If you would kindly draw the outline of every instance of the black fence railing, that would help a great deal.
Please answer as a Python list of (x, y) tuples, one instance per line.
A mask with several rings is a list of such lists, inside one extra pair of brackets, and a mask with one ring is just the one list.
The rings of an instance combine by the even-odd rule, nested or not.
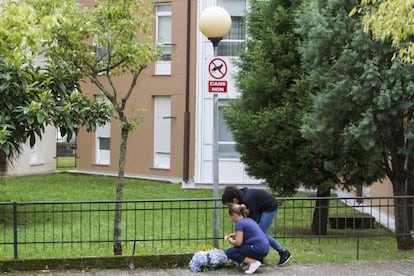
[[(115, 201), (79, 201), (75, 202), (0, 202), (0, 259), (52, 257), (107, 256), (112, 255)], [(125, 255), (180, 252), (193, 252), (201, 247), (211, 247), (214, 241), (219, 238), (221, 246), (227, 246), (222, 237), (226, 234), (233, 232), (233, 226), (225, 207), (220, 207), (219, 223), (221, 237), (213, 237), (213, 221), (214, 199), (175, 199), (173, 200), (131, 200), (122, 202), (122, 244)], [(298, 198), (279, 198), (280, 208), (270, 234), (280, 240), (347, 239), (358, 242), (362, 239), (384, 237), (391, 239), (395, 238), (395, 226), (394, 217), (396, 197), (342, 198), (335, 197), (325, 198), (330, 205), (315, 209), (316, 201), (322, 199), (313, 197), (302, 197)], [(322, 214), (324, 209), (328, 210), (329, 216), (325, 223), (319, 219), (318, 230), (327, 230), (321, 235), (315, 235), (311, 230), (315, 215)], [(404, 202), (409, 202), (405, 208), (412, 213), (414, 197), (407, 197)]]

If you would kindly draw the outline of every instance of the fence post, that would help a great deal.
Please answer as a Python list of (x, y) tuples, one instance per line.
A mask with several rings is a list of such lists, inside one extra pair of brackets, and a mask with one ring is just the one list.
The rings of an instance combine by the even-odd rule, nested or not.
[(357, 235), (357, 260), (359, 260), (359, 256), (360, 242), (360, 237), (361, 236)]
[(14, 259), (18, 259), (18, 242), (17, 225), (17, 202), (13, 202), (13, 236), (14, 254)]

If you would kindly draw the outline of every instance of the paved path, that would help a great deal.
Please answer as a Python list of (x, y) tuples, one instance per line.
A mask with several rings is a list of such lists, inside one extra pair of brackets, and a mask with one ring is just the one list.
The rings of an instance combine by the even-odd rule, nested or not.
[[(383, 275), (390, 276), (410, 276), (414, 275), (414, 259), (412, 260), (391, 261), (383, 262), (354, 262), (350, 263), (334, 264), (329, 263), (325, 264), (299, 265), (295, 264), (280, 268), (273, 266), (265, 266), (259, 269), (254, 275), (261, 275), (308, 276), (337, 276), (353, 276), (357, 275), (370, 276), (379, 276)], [(242, 270), (231, 268), (224, 268), (213, 271), (197, 273), (192, 273), (189, 269), (178, 268), (176, 269), (148, 269), (110, 270), (70, 271), (49, 272), (51, 271), (3, 273), (2, 275), (7, 275), (11, 276), (20, 275), (33, 276), (31, 275), (42, 276), (46, 275), (51, 276), (120, 276), (143, 275), (168, 276), (184, 276), (195, 275), (199, 276), (208, 275), (245, 275)]]

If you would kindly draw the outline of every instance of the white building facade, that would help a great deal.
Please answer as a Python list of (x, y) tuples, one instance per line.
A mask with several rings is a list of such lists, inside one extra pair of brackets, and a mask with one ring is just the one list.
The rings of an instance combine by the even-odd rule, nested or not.
[(194, 184), (211, 184), (213, 180), (213, 97), (214, 91), (218, 91), (219, 107), (218, 156), (218, 172), (219, 182), (221, 186), (231, 184), (244, 185), (257, 184), (261, 181), (249, 176), (246, 172), (246, 167), (240, 160), (239, 155), (235, 149), (235, 143), (220, 114), (220, 110), (226, 106), (229, 100), (237, 98), (239, 94), (235, 85), (234, 74), (238, 72), (235, 63), (239, 51), (244, 49), (244, 42), (246, 33), (245, 26), (245, 15), (248, 4), (245, 0), (209, 0), (205, 1), (199, 1), (197, 9), (198, 19), (200, 14), (205, 8), (216, 5), (226, 9), (232, 18), (232, 26), (230, 32), (220, 43), (217, 49), (217, 55), (215, 56), (212, 44), (199, 30), (197, 34), (197, 77), (196, 88), (197, 92), (196, 99), (195, 171)]
[(50, 173), (56, 171), (56, 128), (50, 126), (46, 126), (45, 131), (42, 136), (42, 140), (37, 137), (34, 147), (30, 147), (29, 142), (23, 145), (21, 153), (18, 157), (8, 169), (7, 175), (11, 175), (15, 176), (20, 175), (28, 175), (43, 174)]

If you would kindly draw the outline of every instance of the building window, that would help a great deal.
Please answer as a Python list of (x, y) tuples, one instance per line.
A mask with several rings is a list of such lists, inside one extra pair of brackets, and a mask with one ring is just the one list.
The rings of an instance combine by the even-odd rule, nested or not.
[(235, 158), (239, 159), (240, 157), (239, 153), (235, 150), (236, 143), (233, 138), (233, 136), (231, 132), (228, 128), (222, 116), (221, 110), (225, 109), (227, 104), (226, 100), (219, 100), (219, 111), (218, 134), (219, 138), (218, 143), (218, 157), (221, 158)]
[(95, 44), (96, 53), (97, 59), (98, 62), (102, 62), (106, 64), (108, 62), (109, 56), (109, 52), (107, 47), (101, 45)]
[(107, 165), (111, 164), (110, 163), (110, 127), (111, 125), (112, 124), (108, 123), (103, 126), (97, 127), (96, 132), (96, 164)]
[(154, 162), (153, 166), (155, 168), (170, 169), (171, 144), (171, 121), (173, 118), (171, 115), (171, 100), (169, 96), (155, 96), (154, 99)]
[(110, 56), (109, 48), (108, 47), (98, 43), (95, 40), (93, 43), (94, 51), (96, 55), (96, 61), (99, 65), (100, 69), (100, 72), (97, 73), (100, 75), (102, 75), (106, 73), (106, 70), (105, 70), (109, 65), (108, 63)]
[(110, 138), (106, 137), (100, 137), (98, 138), (99, 140), (99, 150), (103, 150), (110, 151)]
[(163, 53), (159, 60), (156, 63), (156, 74), (161, 75), (167, 75), (171, 74), (171, 64), (172, 30), (172, 24), (171, 20), (172, 16), (171, 9), (171, 4), (161, 4), (156, 4), (156, 43), (162, 45), (163, 49)]
[[(95, 146), (96, 144), (95, 153), (96, 153), (95, 162), (96, 164), (105, 165), (109, 165), (110, 163), (110, 157), (111, 127), (111, 123), (109, 122), (102, 126), (98, 126), (96, 129), (96, 141)], [(104, 101), (106, 100), (102, 97), (99, 97)]]
[(36, 144), (34, 145), (30, 148), (30, 165), (34, 165), (37, 164), (37, 157)]
[(244, 19), (246, 7), (246, 0), (219, 0), (218, 5), (222, 7), (228, 11), (230, 15), (232, 20), (232, 24), (231, 29), (227, 35), (223, 39), (220, 43), (217, 50), (217, 55), (222, 56), (237, 56), (240, 51), (244, 50), (245, 44), (245, 24)]

